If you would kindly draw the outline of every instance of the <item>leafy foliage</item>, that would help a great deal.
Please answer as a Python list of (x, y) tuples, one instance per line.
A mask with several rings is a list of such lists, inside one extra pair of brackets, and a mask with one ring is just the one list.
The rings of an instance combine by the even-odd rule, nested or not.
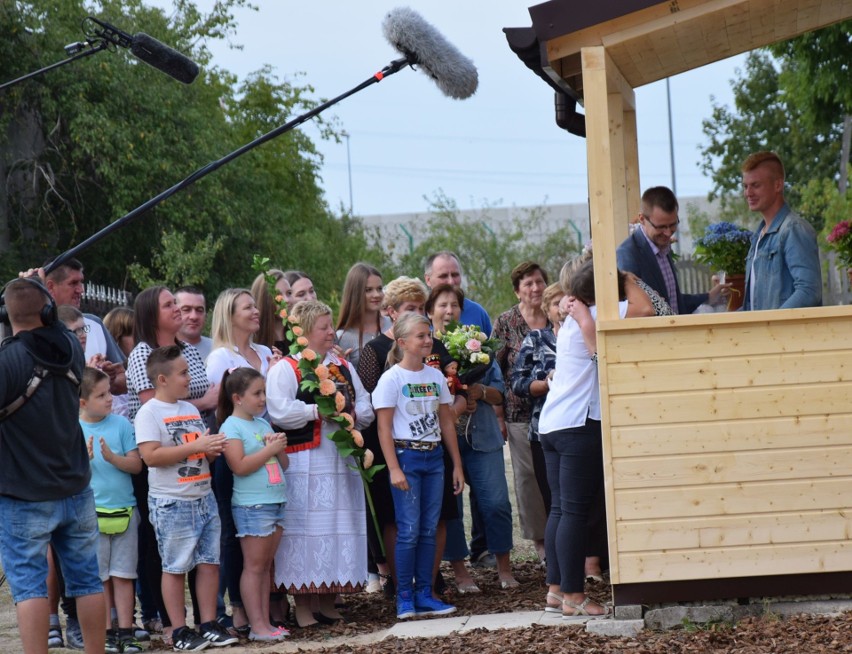
[[(62, 44), (81, 40), (80, 20), (91, 12), (112, 23), (152, 35), (201, 63), (202, 73), (191, 86), (182, 85), (124, 52), (103, 52), (6, 90), (0, 105), (0, 256), (0, 272), (8, 277), (83, 240), (198, 169), (316, 105), (311, 86), (277, 78), (265, 67), (239, 82), (233, 75), (212, 65), (207, 42), (235, 34), (234, 9), (249, 6), (247, 0), (220, 0), (205, 14), (190, 0), (177, 0), (169, 16), (136, 0), (103, 0), (96, 4), (83, 0), (19, 0), (0, 4), (0, 79), (11, 79), (63, 58)], [(138, 286), (157, 280), (175, 285), (195, 281), (212, 296), (226, 286), (247, 285), (251, 279), (251, 252), (267, 252), (277, 268), (307, 268), (321, 295), (342, 287), (348, 263), (363, 259), (382, 260), (381, 252), (371, 247), (358, 220), (333, 215), (324, 200), (318, 177), (321, 159), (309, 137), (295, 130), (267, 143), (174, 196), (119, 232), (97, 243), (82, 255), (88, 275), (113, 286), (126, 287), (128, 265)], [(334, 121), (317, 120), (325, 137), (335, 138)], [(334, 242), (335, 258), (317, 256)]]
[(416, 235), (420, 240), (414, 250), (401, 258), (399, 273), (417, 277), (423, 277), (423, 263), (430, 254), (442, 250), (451, 250), (459, 256), (463, 271), (467, 294), (485, 307), (491, 316), (496, 316), (517, 302), (509, 277), (513, 267), (525, 260), (534, 260), (550, 273), (552, 282), (566, 260), (581, 250), (582, 246), (569, 224), (549, 232), (545, 226), (546, 210), (539, 208), (526, 211), (524, 215), (507, 225), (497, 225), (491, 213), (491, 208), (486, 206), (474, 217), (464, 217), (455, 202), (439, 191), (430, 201), (430, 220), (422, 223)]

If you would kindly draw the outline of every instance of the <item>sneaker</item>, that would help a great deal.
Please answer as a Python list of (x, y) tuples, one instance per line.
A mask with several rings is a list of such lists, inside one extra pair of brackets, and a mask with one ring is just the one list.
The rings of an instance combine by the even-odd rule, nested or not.
[(122, 651), (118, 636), (118, 635), (111, 629), (106, 632), (105, 647), (104, 652), (112, 654), (120, 654)]
[(492, 553), (486, 550), (475, 555), (471, 555), (470, 560), (471, 567), (478, 568), (497, 568), (496, 556)]
[(396, 600), (397, 608), (397, 619), (402, 620), (411, 618), (417, 615), (413, 599), (410, 591), (400, 591)]
[(194, 630), (184, 626), (174, 630), (173, 635), (173, 649), (176, 651), (199, 651), (204, 649), (211, 644), (209, 640), (199, 634)]
[(132, 633), (128, 634), (122, 634), (119, 638), (119, 643), (121, 647), (121, 652), (126, 653), (138, 653), (144, 651), (144, 647), (137, 637)]
[(62, 634), (61, 626), (50, 626), (48, 634), (48, 648), (64, 648), (64, 642)]
[(417, 616), (425, 616), (446, 615), (456, 612), (456, 607), (433, 598), (430, 587), (415, 593), (414, 604)]
[(144, 642), (149, 642), (151, 639), (149, 631), (143, 627), (141, 627), (134, 623), (131, 628), (134, 636), (137, 641)]
[(70, 649), (79, 650), (84, 650), (84, 644), (81, 629), (78, 620), (73, 618), (66, 618), (66, 631), (65, 635), (66, 639), (66, 647)]
[(239, 638), (231, 633), (217, 621), (211, 621), (201, 625), (199, 629), (202, 637), (209, 641), (209, 643), (215, 647), (220, 647), (232, 645), (239, 642)]

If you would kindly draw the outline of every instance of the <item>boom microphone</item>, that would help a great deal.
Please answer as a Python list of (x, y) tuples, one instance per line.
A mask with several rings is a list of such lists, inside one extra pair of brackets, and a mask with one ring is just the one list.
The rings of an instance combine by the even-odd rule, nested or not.
[(196, 63), (181, 53), (144, 33), (138, 33), (133, 36), (130, 51), (135, 57), (185, 84), (191, 84), (199, 73), (199, 68)]
[(113, 26), (90, 15), (88, 19), (98, 25), (100, 29), (95, 29), (96, 36), (116, 46), (127, 48), (135, 57), (177, 80), (185, 84), (189, 84), (198, 76), (199, 68), (196, 63), (181, 53), (145, 33), (138, 33), (132, 36)]
[(419, 65), (435, 82), (444, 94), (455, 99), (465, 99), (474, 94), (478, 85), (478, 74), (475, 65), (444, 38), (442, 34), (416, 12), (406, 6), (389, 11), (383, 23), (383, 31), (386, 38), (394, 48), (404, 55), (412, 66)]

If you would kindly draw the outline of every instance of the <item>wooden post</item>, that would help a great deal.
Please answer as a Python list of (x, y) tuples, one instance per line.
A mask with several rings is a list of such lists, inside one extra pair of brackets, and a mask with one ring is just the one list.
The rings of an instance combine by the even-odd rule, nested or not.
[[(592, 239), (595, 263), (595, 289), (598, 321), (618, 319), (618, 298), (616, 247), (627, 235), (627, 227), (631, 211), (638, 211), (638, 146), (636, 142), (635, 97), (633, 91), (607, 54), (603, 46), (582, 48), (582, 58), (587, 134), (587, 149)], [(601, 400), (605, 489), (610, 557), (610, 572), (613, 583), (619, 583), (619, 566), (616, 543), (616, 530), (609, 407), (607, 390), (606, 334), (598, 330), (597, 339)]]

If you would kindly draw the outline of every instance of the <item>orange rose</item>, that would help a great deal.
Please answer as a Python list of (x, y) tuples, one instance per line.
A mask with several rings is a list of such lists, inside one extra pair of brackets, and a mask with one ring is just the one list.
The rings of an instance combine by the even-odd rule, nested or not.
[(293, 333), (297, 336), (301, 336), (303, 335), (303, 331), (301, 327), (297, 326), (293, 326), (292, 329)]
[(364, 451), (363, 464), (364, 469), (369, 469), (373, 465), (374, 459), (374, 453), (368, 449)]
[(330, 373), (328, 368), (324, 364), (319, 364), (315, 370), (317, 377), (321, 380), (325, 380), (329, 378)]
[(346, 404), (346, 400), (342, 394), (343, 393), (337, 392), (335, 396), (335, 407), (338, 412), (343, 410)]
[(332, 395), (336, 390), (335, 382), (329, 379), (325, 379), (320, 382), (319, 387), (319, 391), (322, 396), (328, 396)]
[(308, 345), (308, 340), (303, 336), (299, 336), (296, 340), (296, 342), (299, 346), (303, 347), (307, 347)]
[(356, 446), (360, 448), (364, 446), (364, 439), (360, 431), (352, 429), (351, 433)]
[(302, 351), (302, 357), (309, 361), (314, 361), (317, 357), (316, 352), (309, 348), (307, 348)]
[(340, 413), (340, 417), (344, 418), (348, 422), (348, 426), (343, 427), (349, 431), (352, 431), (354, 424), (354, 420), (350, 414), (345, 412)]

